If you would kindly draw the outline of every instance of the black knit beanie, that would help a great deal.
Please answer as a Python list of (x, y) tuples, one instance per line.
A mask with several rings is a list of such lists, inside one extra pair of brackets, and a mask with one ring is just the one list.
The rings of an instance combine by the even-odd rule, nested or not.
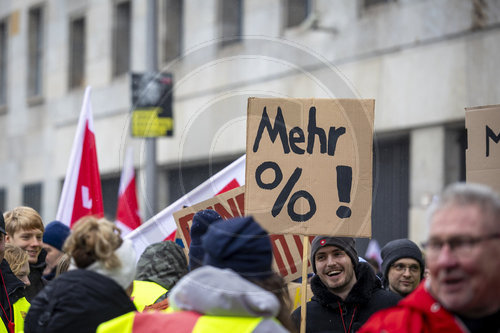
[(408, 258), (415, 259), (419, 263), (421, 271), (421, 280), (423, 277), (425, 266), (421, 250), (419, 248), (415, 243), (408, 239), (398, 239), (389, 242), (381, 249), (382, 265), (382, 269), (384, 280), (387, 280), (388, 272), (391, 265), (396, 261), (402, 258)]
[(355, 239), (348, 237), (338, 237), (320, 236), (316, 236), (312, 242), (311, 247), (311, 265), (312, 263), (314, 273), (316, 273), (315, 259), (315, 255), (318, 250), (322, 247), (329, 246), (334, 246), (341, 249), (347, 253), (351, 259), (352, 262), (355, 269), (359, 261), (358, 255), (355, 246)]

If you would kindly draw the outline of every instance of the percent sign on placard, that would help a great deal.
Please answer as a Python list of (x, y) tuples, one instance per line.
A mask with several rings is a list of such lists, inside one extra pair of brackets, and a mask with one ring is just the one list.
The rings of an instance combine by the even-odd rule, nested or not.
[[(292, 174), (279, 194), (273, 205), (271, 213), (274, 218), (280, 213), (288, 198), (290, 197), (287, 207), (288, 214), (293, 221), (298, 222), (305, 222), (312, 218), (317, 211), (316, 203), (313, 197), (308, 191), (302, 190), (297, 191), (290, 196), (293, 189), (302, 174), (302, 168), (297, 167)], [(268, 161), (258, 166), (255, 173), (256, 182), (259, 187), (263, 189), (270, 190), (274, 189), (280, 184), (283, 179), (283, 175), (281, 169), (277, 163)], [(347, 166), (336, 166), (337, 176), (337, 183), (339, 200), (342, 202), (350, 202), (350, 196), (352, 180), (352, 168)], [(295, 203), (300, 198), (307, 200), (309, 207), (309, 211), (302, 214), (295, 212)], [(351, 209), (346, 206), (340, 206), (337, 210), (336, 215), (341, 218), (347, 218), (351, 216)], [(262, 179), (262, 175), (267, 169), (272, 169), (275, 175), (274, 180), (269, 183), (265, 183)]]

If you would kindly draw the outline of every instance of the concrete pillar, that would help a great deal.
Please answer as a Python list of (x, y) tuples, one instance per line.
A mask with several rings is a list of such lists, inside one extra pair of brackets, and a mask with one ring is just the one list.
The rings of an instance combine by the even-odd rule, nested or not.
[(410, 201), (409, 224), (409, 238), (418, 244), (425, 240), (427, 236), (428, 228), (426, 217), (426, 211), (428, 206), (432, 201), (433, 196), (440, 193), (445, 183), (445, 162), (444, 158), (445, 148), (445, 128), (442, 126), (431, 127), (418, 129), (413, 130), (410, 135)]

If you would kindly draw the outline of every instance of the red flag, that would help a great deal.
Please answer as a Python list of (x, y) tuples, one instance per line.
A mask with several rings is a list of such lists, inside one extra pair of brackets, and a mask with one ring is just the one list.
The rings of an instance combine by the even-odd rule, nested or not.
[(126, 154), (120, 181), (118, 197), (118, 204), (116, 216), (116, 224), (122, 231), (122, 237), (141, 225), (141, 219), (139, 213), (139, 207), (136, 194), (136, 190), (135, 173), (133, 163), (133, 151), (132, 147), (129, 147)]
[(56, 219), (71, 227), (79, 218), (88, 215), (104, 216), (101, 185), (98, 164), (93, 123), (92, 110), (90, 99), (90, 94), (91, 88), (87, 87), (85, 93), (76, 133), (72, 149), (69, 163), (57, 212)]

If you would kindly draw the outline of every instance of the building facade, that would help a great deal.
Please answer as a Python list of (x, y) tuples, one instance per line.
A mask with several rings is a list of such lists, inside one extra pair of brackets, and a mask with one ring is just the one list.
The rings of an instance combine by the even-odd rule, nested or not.
[[(496, 63), (500, 49), (500, 4), (494, 0), (166, 0), (157, 0), (157, 65), (159, 70), (174, 73), (174, 137), (156, 139), (159, 195), (157, 204), (160, 210), (244, 153), (246, 105), (248, 96), (278, 97), (375, 98), (373, 236), (383, 244), (392, 238), (409, 237), (417, 242), (425, 239), (425, 210), (434, 195), (450, 182), (464, 180), (466, 139), (464, 107), (499, 103), (500, 85), (495, 83), (500, 71)], [(107, 216), (113, 218), (123, 157), (127, 146), (134, 146), (141, 209), (148, 205), (144, 195), (145, 139), (130, 137), (131, 99), (129, 72), (145, 72), (151, 47), (147, 45), (147, 0), (0, 0), (0, 175), (0, 207), (4, 210), (23, 204), (35, 207), (47, 222), (54, 219), (75, 132), (85, 87), (91, 85), (95, 132)]]

